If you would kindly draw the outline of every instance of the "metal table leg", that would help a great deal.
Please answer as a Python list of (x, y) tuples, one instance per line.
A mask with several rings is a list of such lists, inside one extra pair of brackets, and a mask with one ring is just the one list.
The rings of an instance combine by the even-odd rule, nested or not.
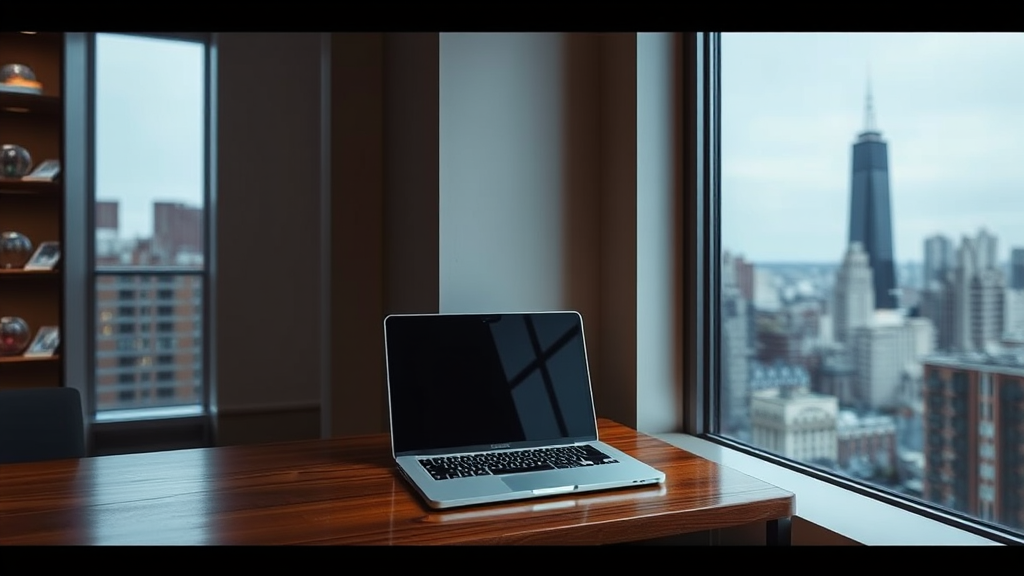
[(782, 518), (780, 519), (767, 521), (766, 544), (770, 546), (791, 546), (791, 517)]

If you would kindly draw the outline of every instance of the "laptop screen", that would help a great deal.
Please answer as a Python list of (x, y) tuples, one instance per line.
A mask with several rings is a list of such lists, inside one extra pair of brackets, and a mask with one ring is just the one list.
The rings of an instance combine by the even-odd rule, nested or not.
[(537, 446), (559, 441), (595, 440), (596, 424), (580, 314), (571, 311), (503, 314), (441, 314), (388, 316), (384, 323), (393, 448), (396, 455), (413, 452), (420, 454), (441, 453), (451, 449), (470, 450)]

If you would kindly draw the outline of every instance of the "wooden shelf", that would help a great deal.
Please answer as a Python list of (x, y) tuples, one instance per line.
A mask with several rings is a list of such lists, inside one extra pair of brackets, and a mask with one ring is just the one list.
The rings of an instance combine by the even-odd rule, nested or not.
[(0, 178), (0, 194), (60, 194), (62, 186), (60, 181), (30, 181), (14, 178)]
[(61, 98), (57, 96), (0, 91), (0, 114), (7, 115), (30, 115), (59, 117), (63, 112)]
[(35, 278), (40, 278), (51, 277), (56, 279), (60, 277), (60, 270), (35, 270), (13, 269), (6, 269), (0, 268), (0, 276), (12, 277)]
[[(33, 165), (52, 159), (63, 162), (65, 113), (63, 63), (65, 43), (63, 33), (36, 33), (0, 32), (0, 64), (20, 63), (30, 67), (43, 88), (42, 94), (0, 90), (0, 143), (20, 145), (30, 152)], [(16, 231), (28, 236), (35, 248), (44, 241), (61, 241), (63, 233), (64, 181), (60, 174), (57, 181), (26, 181), (21, 178), (0, 178), (0, 225), (3, 231)], [(0, 269), (0, 311), (23, 318), (35, 332), (41, 326), (63, 326), (63, 272), (58, 264), (57, 270)], [(48, 357), (0, 356), (0, 387), (15, 385), (29, 387), (61, 386), (63, 382), (63, 359), (57, 354)]]
[(60, 356), (56, 354), (52, 356), (40, 357), (27, 357), (22, 355), (6, 356), (0, 356), (0, 364), (13, 363), (40, 362), (59, 362)]

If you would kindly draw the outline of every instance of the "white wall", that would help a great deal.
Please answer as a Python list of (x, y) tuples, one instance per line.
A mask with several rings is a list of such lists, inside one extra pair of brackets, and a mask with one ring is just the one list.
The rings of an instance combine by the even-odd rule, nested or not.
[(675, 43), (672, 33), (638, 33), (636, 40), (636, 263), (637, 291), (636, 302), (637, 398), (638, 430), (650, 433), (679, 431), (683, 407), (678, 360), (682, 352), (679, 321), (680, 297), (680, 247), (675, 240), (675, 228), (679, 220), (680, 181), (675, 168), (680, 164), (681, 152), (676, 145), (678, 116), (674, 113), (680, 108), (672, 103), (681, 96), (676, 89), (679, 61), (674, 55)]
[(565, 103), (563, 33), (506, 34), (443, 33), (440, 40), (440, 311), (449, 312), (541, 310), (571, 307), (563, 292), (566, 255), (562, 229), (566, 219), (576, 216), (566, 212), (563, 200), (567, 178), (562, 155), (568, 140), (562, 114)]

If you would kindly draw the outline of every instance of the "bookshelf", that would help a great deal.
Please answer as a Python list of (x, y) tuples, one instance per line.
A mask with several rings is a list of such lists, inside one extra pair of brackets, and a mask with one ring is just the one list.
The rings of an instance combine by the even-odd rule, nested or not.
[[(31, 156), (33, 167), (48, 159), (63, 160), (64, 133), (63, 76), (64, 33), (0, 32), (0, 66), (17, 63), (28, 66), (42, 85), (40, 94), (0, 91), (0, 144), (13, 144), (25, 148)], [(32, 181), (0, 176), (0, 232), (18, 232), (28, 237), (35, 249), (44, 241), (63, 242), (64, 203), (65, 197), (63, 180), (60, 176), (54, 181)], [(59, 326), (63, 334), (63, 271), (59, 261), (54, 270), (26, 270), (19, 268), (0, 268), (0, 316), (17, 316), (27, 323), (33, 338), (42, 326)], [(0, 388), (61, 386), (64, 373), (59, 348), (52, 357), (26, 357), (22, 355), (0, 355)]]

